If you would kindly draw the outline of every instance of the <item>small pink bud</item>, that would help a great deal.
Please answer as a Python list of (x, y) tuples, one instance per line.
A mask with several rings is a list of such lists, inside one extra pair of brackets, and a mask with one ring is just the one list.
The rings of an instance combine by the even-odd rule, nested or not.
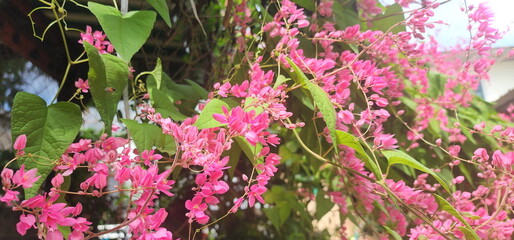
[(499, 132), (504, 128), (500, 125), (496, 125), (496, 127), (495, 125), (491, 131), (491, 133)]
[(454, 184), (458, 184), (462, 183), (465, 179), (463, 176), (459, 176), (455, 178), (452, 180), (453, 185)]
[(119, 130), (120, 128), (118, 125), (114, 124), (112, 124), (111, 128), (113, 132), (115, 132)]
[(474, 128), (475, 130), (480, 132), (481, 131), (485, 128), (485, 122), (482, 122), (474, 126)]
[(354, 109), (355, 104), (354, 103), (350, 103), (348, 109), (350, 110), (348, 111), (353, 111)]
[(242, 177), (243, 181), (248, 181), (249, 178), (248, 177), (246, 174), (243, 174)]
[(455, 122), (454, 125), (456, 127), (460, 127), (460, 123), (459, 122)]
[(79, 215), (82, 211), (83, 207), (82, 207), (81, 203), (77, 203), (77, 204), (74, 208), (72, 212), (72, 215), (75, 216)]
[(442, 141), (440, 138), (436, 140), (436, 144), (439, 148), (441, 146), (442, 142)]
[(404, 110), (400, 110), (399, 112), (398, 110), (398, 115), (400, 115), (400, 116), (404, 114), (406, 112)]
[(12, 169), (6, 168), (4, 168), (1, 173), (2, 182), (3, 186), (9, 187), (11, 184), (11, 178), (12, 178), (14, 173)]
[(27, 138), (25, 134), (23, 134), (17, 137), (13, 146), (14, 149), (19, 151), (23, 150), (26, 146)]
[(51, 184), (55, 187), (60, 187), (64, 181), (64, 178), (62, 174), (61, 173), (57, 173), (53, 179), (52, 177)]

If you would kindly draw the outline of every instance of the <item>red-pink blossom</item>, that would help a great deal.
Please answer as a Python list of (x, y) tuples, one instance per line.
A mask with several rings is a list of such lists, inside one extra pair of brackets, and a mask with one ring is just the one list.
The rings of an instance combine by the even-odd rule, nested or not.
[(86, 93), (88, 93), (90, 86), (89, 88), (88, 80), (85, 80), (85, 81), (81, 78), (79, 78), (75, 83), (75, 87), (82, 90), (81, 91), (81, 92)]
[(24, 215), (26, 214), (21, 214), (20, 217), (20, 223), (19, 221), (16, 225), (16, 228), (19, 234), (23, 236), (25, 235), (27, 230), (31, 228), (35, 227), (35, 225), (36, 219), (34, 215), (30, 214)]
[(22, 164), (19, 170), (14, 173), (12, 180), (14, 184), (18, 186), (22, 186), (24, 188), (31, 188), (36, 181), (40, 178), (40, 176), (36, 176), (37, 172), (37, 169), (35, 168), (25, 172), (25, 166), (26, 165)]

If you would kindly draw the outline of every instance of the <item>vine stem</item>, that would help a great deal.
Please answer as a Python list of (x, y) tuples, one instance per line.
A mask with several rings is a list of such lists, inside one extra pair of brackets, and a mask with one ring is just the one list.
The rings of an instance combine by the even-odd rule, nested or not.
[(150, 201), (150, 200), (155, 192), (155, 188), (146, 200), (143, 206), (137, 215), (133, 218), (127, 221), (126, 221), (119, 225), (111, 229), (105, 231), (90, 235), (84, 238), (86, 240), (101, 236), (101, 235), (109, 233), (115, 231), (124, 227), (128, 225), (141, 217), (143, 214), (144, 209), (147, 207)]
[[(293, 129), (293, 132), (302, 147), (308, 152), (316, 158), (324, 162), (343, 169), (353, 173), (362, 177), (372, 182), (377, 184), (383, 188), (392, 199), (396, 200), (411, 212), (430, 226), (439, 234), (447, 240), (451, 240), (451, 239), (434, 226), (430, 220), (425, 217), (422, 213), (417, 212), (417, 210), (409, 206), (404, 202), (390, 190), (383, 180), (378, 181), (352, 169), (333, 162), (329, 160), (322, 157), (316, 153), (306, 146), (297, 133), (296, 129)], [(291, 124), (291, 121), (287, 118), (287, 122)]]
[[(123, 100), (124, 106), (125, 118), (130, 119), (130, 106), (129, 102), (128, 91), (129, 85), (127, 84), (124, 89), (122, 95), (123, 93)], [(128, 8), (129, 0), (121, 0), (120, 7), (120, 11), (122, 16), (128, 13)], [(107, 126), (105, 127), (109, 127), (111, 126)]]
[[(374, 182), (376, 182), (376, 180), (355, 170), (339, 164), (329, 160), (321, 156), (315, 152), (310, 149), (303, 141), (300, 137), (296, 129), (292, 129), (293, 132), (296, 138), (304, 150), (305, 150), (317, 159), (321, 161), (337, 167), (343, 169), (368, 180)], [(289, 124), (293, 124), (292, 123), (288, 117), (287, 121)]]

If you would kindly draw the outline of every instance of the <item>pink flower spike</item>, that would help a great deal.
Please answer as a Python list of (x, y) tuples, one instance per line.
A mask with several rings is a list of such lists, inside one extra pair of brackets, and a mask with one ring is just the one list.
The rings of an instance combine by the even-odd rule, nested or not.
[(14, 149), (18, 151), (19, 151), (23, 150), (26, 146), (27, 138), (25, 134), (23, 134), (17, 137), (13, 146)]

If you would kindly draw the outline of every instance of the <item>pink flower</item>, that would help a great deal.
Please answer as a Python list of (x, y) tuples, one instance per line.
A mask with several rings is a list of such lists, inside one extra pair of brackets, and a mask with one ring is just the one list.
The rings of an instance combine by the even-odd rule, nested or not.
[(90, 88), (88, 84), (88, 80), (85, 80), (85, 81), (81, 78), (79, 78), (75, 83), (75, 87), (81, 89), (82, 92), (84, 93), (88, 93), (88, 91)]
[(33, 214), (24, 215), (26, 214), (21, 214), (20, 217), (20, 223), (19, 221), (16, 225), (16, 228), (19, 234), (23, 236), (25, 235), (27, 230), (33, 227), (35, 227), (35, 225), (34, 225), (36, 221), (35, 216), (31, 215)]
[(234, 213), (237, 212), (237, 211), (241, 205), (244, 199), (245, 198), (237, 198), (239, 199), (235, 200), (234, 205), (229, 211), (230, 213)]
[(141, 156), (144, 160), (144, 164), (148, 166), (155, 160), (159, 160), (162, 159), (162, 155), (158, 154), (154, 154), (154, 150), (149, 150), (151, 151), (146, 150), (142, 152)]
[(349, 111), (347, 110), (343, 110), (345, 111), (340, 111), (337, 115), (339, 119), (341, 119), (344, 124), (351, 124), (354, 119), (354, 115)]
[(185, 204), (186, 208), (191, 211), (194, 212), (205, 211), (207, 208), (207, 204), (203, 203), (202, 202), (202, 197), (200, 196), (196, 196), (191, 200), (187, 200)]
[(85, 42), (87, 42), (97, 48), (101, 54), (109, 53), (113, 53), (114, 49), (112, 44), (108, 41), (105, 40), (107, 36), (100, 31), (97, 31), (93, 32), (91, 27), (87, 25), (85, 33), (80, 33), (81, 38), (78, 42), (82, 44)]
[(92, 223), (88, 221), (84, 218), (83, 217), (78, 217), (73, 225), (73, 228), (75, 231), (84, 232), (88, 230), (89, 228), (88, 224), (89, 225), (93, 224)]
[(318, 7), (318, 11), (320, 15), (324, 17), (328, 17), (332, 16), (332, 6), (334, 2), (335, 1), (327, 0), (322, 0)]
[(248, 194), (249, 207), (253, 207), (255, 203), (256, 198), (259, 202), (264, 203), (266, 203), (265, 202), (261, 195), (265, 193), (268, 190), (264, 186), (257, 184), (250, 186), (250, 191)]
[(6, 190), (6, 192), (4, 196), (0, 198), (1, 203), (2, 202), (6, 202), (9, 206), (10, 204), (9, 202), (13, 201), (17, 201), (19, 200), (17, 196), (19, 193), (18, 191)]
[(483, 131), (484, 127), (485, 129), (485, 122), (481, 122), (481, 123), (475, 125), (474, 128), (475, 130), (480, 132)]
[(25, 166), (26, 165), (22, 164), (20, 169), (14, 174), (12, 179), (13, 183), (19, 186), (21, 185), (24, 188), (28, 188), (32, 187), (35, 182), (40, 178), (40, 176), (36, 176), (37, 170), (38, 169), (32, 169), (26, 172), (25, 171)]
[(462, 183), (465, 179), (463, 176), (458, 176), (452, 180), (452, 184), (458, 184)]
[(393, 149), (399, 147), (395, 145), (397, 142), (397, 141), (392, 134), (379, 134), (379, 135), (375, 137), (374, 142), (376, 148), (381, 149)]
[(26, 146), (27, 138), (25, 134), (23, 134), (17, 137), (13, 146), (14, 149), (18, 151), (22, 151)]
[(503, 153), (499, 150), (496, 150), (493, 154), (491, 163), (495, 166), (500, 167), (507, 167), (511, 165), (512, 165), (514, 158), (514, 154), (501, 154)]
[(59, 230), (52, 230), (48, 231), (46, 236), (46, 240), (63, 240), (64, 238), (62, 234)]
[(448, 150), (449, 154), (453, 157), (458, 157), (459, 152), (460, 154), (461, 148), (459, 145), (451, 145), (453, 146), (449, 146)]

